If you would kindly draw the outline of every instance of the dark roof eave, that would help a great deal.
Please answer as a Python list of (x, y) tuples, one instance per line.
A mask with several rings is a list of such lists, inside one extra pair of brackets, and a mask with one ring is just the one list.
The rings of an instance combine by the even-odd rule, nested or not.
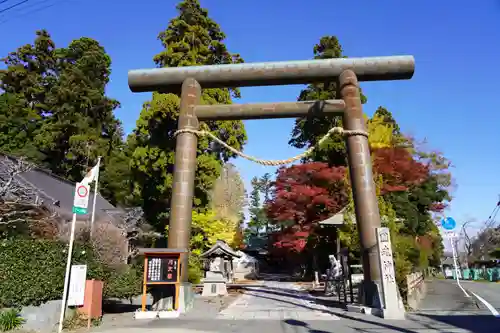
[(200, 257), (205, 258), (207, 258), (213, 256), (224, 256), (224, 255), (232, 257), (240, 258), (242, 256), (236, 252), (237, 251), (232, 250), (226, 242), (221, 240), (217, 240), (215, 244), (208, 250), (201, 254)]

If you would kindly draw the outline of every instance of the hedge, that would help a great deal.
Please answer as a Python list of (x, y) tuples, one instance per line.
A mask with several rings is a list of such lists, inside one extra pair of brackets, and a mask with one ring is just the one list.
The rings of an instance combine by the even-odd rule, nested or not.
[(114, 272), (108, 277), (108, 282), (104, 284), (104, 297), (108, 298), (131, 299), (135, 296), (142, 294), (143, 278), (143, 271), (141, 267), (133, 267), (129, 266), (120, 272)]
[[(45, 240), (5, 239), (0, 241), (0, 307), (14, 307), (40, 304), (52, 300), (61, 299), (63, 288), (68, 245), (62, 242)], [(87, 264), (87, 279), (107, 280), (109, 274), (105, 268), (95, 260), (92, 249), (87, 246), (75, 244), (72, 264)]]

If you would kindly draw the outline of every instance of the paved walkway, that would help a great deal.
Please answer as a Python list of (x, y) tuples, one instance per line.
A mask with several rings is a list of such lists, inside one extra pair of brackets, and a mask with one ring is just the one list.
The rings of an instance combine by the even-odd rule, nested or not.
[[(244, 294), (209, 300), (197, 298), (195, 309), (177, 319), (169, 320), (133, 320), (131, 312), (116, 320), (118, 325), (95, 327), (92, 332), (115, 333), (159, 333), (167, 331), (179, 333), (256, 333), (417, 333), (486, 333), (495, 332), (495, 327), (500, 327), (500, 320), (483, 311), (473, 311), (471, 304), (464, 300), (453, 284), (446, 281), (438, 281), (431, 290), (431, 296), (424, 305), (428, 311), (409, 313), (406, 320), (387, 320), (372, 316), (346, 312), (337, 308), (328, 308), (313, 302), (313, 298), (292, 282), (265, 281), (262, 286), (248, 287)], [(444, 306), (451, 310), (446, 313), (439, 312)]]
[(266, 281), (262, 286), (256, 287), (249, 287), (242, 296), (237, 299), (225, 309), (218, 314), (217, 319), (242, 320), (250, 320), (254, 319), (265, 320), (339, 320), (340, 318), (327, 309), (325, 306), (316, 304), (312, 301), (312, 297), (298, 286), (291, 282), (284, 282)]

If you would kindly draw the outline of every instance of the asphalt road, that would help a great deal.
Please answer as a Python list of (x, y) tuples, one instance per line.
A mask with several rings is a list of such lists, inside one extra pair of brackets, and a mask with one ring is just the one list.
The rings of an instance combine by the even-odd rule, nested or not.
[(478, 304), (481, 310), (486, 310), (493, 312), (500, 313), (500, 283), (482, 282), (465, 281), (461, 281), (460, 283), (466, 291), (478, 300)]
[(465, 314), (470, 313), (476, 313), (480, 308), (478, 307), (474, 298), (467, 297), (460, 287), (457, 285), (455, 280), (439, 280), (435, 280), (427, 281), (427, 293), (424, 299), (420, 303), (419, 307), (416, 312), (421, 313), (461, 313)]
[(497, 316), (500, 311), (500, 284), (492, 283), (465, 281), (461, 281), (459, 286), (455, 280), (447, 279), (449, 280), (433, 280), (427, 282), (427, 295), (421, 302), (419, 308), (414, 312), (421, 314), (461, 315), (474, 315)]

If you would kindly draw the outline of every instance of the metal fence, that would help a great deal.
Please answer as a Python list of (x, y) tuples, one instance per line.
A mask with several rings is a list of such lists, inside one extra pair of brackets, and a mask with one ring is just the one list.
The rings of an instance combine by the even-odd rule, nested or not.
[[(500, 267), (495, 268), (470, 269), (464, 269), (460, 270), (461, 278), (465, 280), (471, 280), (475, 281), (482, 280), (492, 282), (500, 282)], [(452, 270), (452, 276), (454, 279), (456, 274), (455, 270)]]

